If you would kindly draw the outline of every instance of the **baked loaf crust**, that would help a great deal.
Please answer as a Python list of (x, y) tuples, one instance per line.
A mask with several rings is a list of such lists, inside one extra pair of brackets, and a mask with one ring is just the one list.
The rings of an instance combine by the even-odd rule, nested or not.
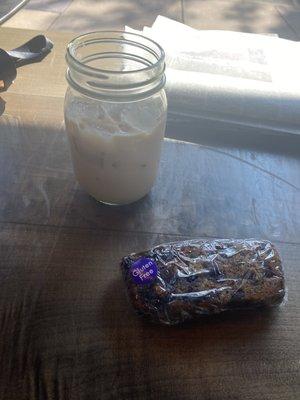
[[(198, 318), (202, 315), (213, 314), (235, 309), (246, 309), (264, 306), (273, 306), (282, 302), (285, 293), (284, 284), (284, 278), (280, 256), (274, 245), (268, 241), (248, 240), (226, 240), (209, 241), (193, 240), (160, 245), (144, 252), (132, 254), (122, 259), (121, 266), (130, 299), (137, 312), (148, 317), (154, 321), (170, 325)], [(143, 282), (136, 282), (134, 267), (140, 262), (145, 264), (144, 260), (149, 261), (147, 266), (152, 268)], [(155, 265), (155, 271), (151, 266)]]

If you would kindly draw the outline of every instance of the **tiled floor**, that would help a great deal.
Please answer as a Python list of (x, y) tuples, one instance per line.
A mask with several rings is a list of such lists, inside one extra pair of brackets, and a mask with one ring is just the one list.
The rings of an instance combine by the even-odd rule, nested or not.
[(300, 40), (300, 0), (46, 0), (30, 0), (28, 4), (3, 25), (9, 27), (27, 28), (43, 30), (52, 30), (82, 32), (100, 29), (122, 29), (125, 24), (133, 27), (140, 28), (145, 25), (151, 25), (158, 14), (164, 15), (200, 29), (220, 29), (264, 33), (277, 33), (282, 37), (295, 40)]
[(158, 14), (162, 14), (180, 21), (181, 15), (181, 4), (180, 0), (104, 0), (97, 1), (93, 0), (74, 0), (61, 16), (51, 25), (51, 29), (55, 30), (82, 31), (102, 29), (106, 29), (123, 28), (125, 24), (136, 27), (140, 27), (152, 23)]
[[(282, 37), (294, 40), (300, 39), (300, 13), (294, 5), (292, 5), (291, 0), (284, 2), (284, 0), (263, 1), (219, 0), (205, 0), (200, 2), (197, 0), (184, 0), (184, 13), (185, 23), (193, 27), (200, 29), (219, 29), (260, 33), (276, 33)], [(289, 22), (289, 15), (296, 15), (296, 21), (298, 21), (298, 29)]]

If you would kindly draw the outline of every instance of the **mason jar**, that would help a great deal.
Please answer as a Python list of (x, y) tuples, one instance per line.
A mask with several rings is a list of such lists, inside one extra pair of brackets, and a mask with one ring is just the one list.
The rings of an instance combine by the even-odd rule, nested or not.
[(164, 89), (165, 81), (165, 65), (163, 49), (151, 39), (132, 33), (112, 31), (101, 31), (82, 35), (71, 41), (67, 47), (66, 59), (68, 64), (67, 75), (68, 87), (65, 98), (65, 124), (68, 135), (74, 171), (80, 185), (98, 201), (110, 204), (126, 204), (139, 200), (149, 192), (154, 183), (158, 168), (166, 121), (167, 102)]

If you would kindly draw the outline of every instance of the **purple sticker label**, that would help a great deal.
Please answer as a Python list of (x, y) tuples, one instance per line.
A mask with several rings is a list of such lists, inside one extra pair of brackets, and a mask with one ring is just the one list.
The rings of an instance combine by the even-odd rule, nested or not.
[(156, 264), (152, 259), (146, 258), (140, 258), (140, 259), (133, 263), (130, 270), (130, 273), (133, 280), (136, 284), (148, 284), (152, 282), (157, 276), (158, 269)]

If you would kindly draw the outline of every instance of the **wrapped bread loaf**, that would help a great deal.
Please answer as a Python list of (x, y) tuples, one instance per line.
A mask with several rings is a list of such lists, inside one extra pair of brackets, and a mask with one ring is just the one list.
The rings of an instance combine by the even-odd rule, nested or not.
[(283, 269), (279, 254), (273, 244), (268, 241), (250, 240), (226, 240), (209, 241), (199, 240), (192, 240), (160, 245), (144, 252), (131, 254), (122, 259), (121, 266), (130, 299), (137, 312), (149, 318), (153, 321), (171, 325), (198, 318), (202, 315), (213, 314), (235, 309), (248, 309), (266, 306), (273, 306), (281, 303), (285, 294)]

